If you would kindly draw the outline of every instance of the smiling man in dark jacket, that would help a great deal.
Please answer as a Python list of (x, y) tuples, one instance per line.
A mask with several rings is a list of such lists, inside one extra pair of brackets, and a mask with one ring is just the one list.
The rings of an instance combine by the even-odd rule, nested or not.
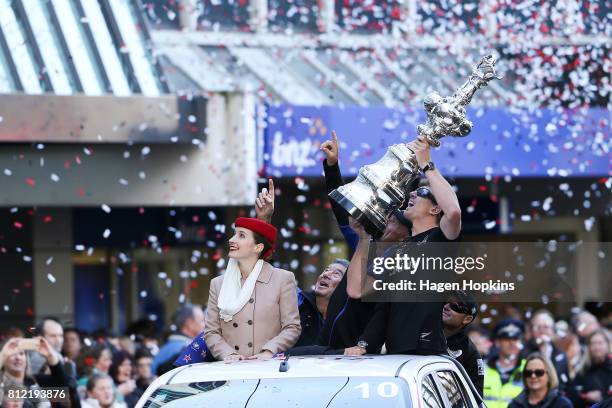
[(348, 266), (348, 261), (344, 259), (336, 259), (324, 269), (317, 279), (313, 290), (305, 292), (298, 288), (298, 305), (302, 329), (300, 337), (295, 347), (308, 346), (316, 345), (328, 314), (327, 312), (330, 299), (334, 291), (342, 280)]

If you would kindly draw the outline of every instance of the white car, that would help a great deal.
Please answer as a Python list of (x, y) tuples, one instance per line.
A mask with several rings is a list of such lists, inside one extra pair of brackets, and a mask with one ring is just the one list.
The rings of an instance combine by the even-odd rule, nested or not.
[(179, 367), (156, 379), (146, 391), (137, 404), (136, 408), (213, 407), (253, 407), (262, 408), (293, 407), (351, 408), (366, 407), (386, 408), (391, 407), (436, 407), (469, 408), (484, 407), (482, 400), (461, 366), (449, 357), (438, 356), (384, 355), (368, 355), (359, 357), (337, 356), (301, 356), (291, 357), (287, 360), (275, 359), (264, 361), (252, 360), (227, 363), (223, 362), (203, 363)]

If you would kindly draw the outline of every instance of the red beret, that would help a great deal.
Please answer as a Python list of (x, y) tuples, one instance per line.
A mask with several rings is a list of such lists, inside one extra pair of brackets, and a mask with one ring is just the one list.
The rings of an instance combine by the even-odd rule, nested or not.
[(275, 248), (275, 244), (278, 231), (277, 232), (277, 228), (270, 224), (255, 218), (238, 217), (235, 221), (235, 226), (245, 228), (257, 233), (264, 237), (272, 246), (264, 253), (263, 258), (265, 259), (269, 257), (273, 252)]

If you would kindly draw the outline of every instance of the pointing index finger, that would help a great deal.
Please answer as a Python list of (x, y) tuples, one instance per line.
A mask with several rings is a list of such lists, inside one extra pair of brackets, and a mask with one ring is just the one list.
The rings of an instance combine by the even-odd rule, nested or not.
[(273, 178), (269, 178), (268, 183), (269, 181), (268, 186), (269, 193), (273, 198), (275, 193), (274, 188)]

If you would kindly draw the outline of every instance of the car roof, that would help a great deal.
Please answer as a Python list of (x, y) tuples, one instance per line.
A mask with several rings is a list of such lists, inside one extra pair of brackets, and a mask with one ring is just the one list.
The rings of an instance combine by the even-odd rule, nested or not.
[(280, 373), (279, 369), (282, 359), (262, 360), (248, 360), (229, 363), (221, 362), (195, 364), (177, 368), (167, 373), (160, 379), (163, 384), (175, 384), (193, 382), (228, 380), (238, 379), (283, 378), (332, 377), (366, 376), (373, 377), (391, 377), (396, 376), (402, 366), (409, 365), (411, 369), (417, 369), (430, 363), (449, 363), (446, 359), (436, 356), (386, 355), (377, 355), (373, 356), (297, 356), (289, 358), (289, 371)]

